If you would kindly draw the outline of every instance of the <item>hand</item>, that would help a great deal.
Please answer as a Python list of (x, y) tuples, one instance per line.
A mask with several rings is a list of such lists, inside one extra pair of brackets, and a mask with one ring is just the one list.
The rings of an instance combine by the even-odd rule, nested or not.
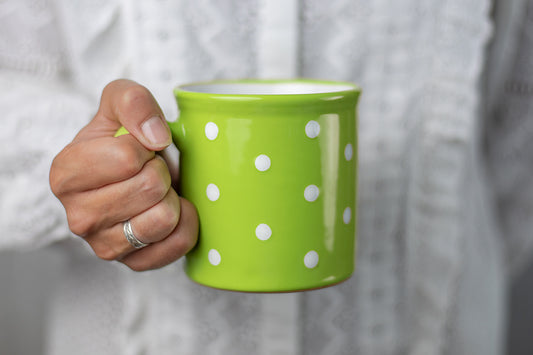
[[(178, 196), (171, 183), (171, 177), (166, 162), (154, 152), (162, 150), (171, 143), (170, 131), (164, 120), (163, 114), (156, 101), (147, 89), (134, 82), (126, 80), (117, 80), (107, 85), (102, 94), (99, 110), (89, 124), (81, 130), (71, 143), (62, 150), (53, 161), (50, 172), (50, 184), (53, 192), (63, 204), (71, 231), (88, 242), (98, 257), (107, 260), (117, 260), (137, 271), (159, 268), (171, 263), (187, 253), (196, 243), (198, 231), (198, 218), (195, 207), (188, 201)], [(141, 249), (134, 249), (126, 239), (123, 230), (123, 223), (130, 220), (135, 237), (149, 245)], [(114, 134), (122, 125), (131, 133), (115, 138)]]

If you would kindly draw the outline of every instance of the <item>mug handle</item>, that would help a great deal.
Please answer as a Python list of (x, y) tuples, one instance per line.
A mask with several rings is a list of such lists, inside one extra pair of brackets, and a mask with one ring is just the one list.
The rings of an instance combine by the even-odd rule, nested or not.
[(115, 132), (114, 137), (118, 137), (124, 135), (129, 134), (129, 130), (128, 132), (127, 129), (123, 126), (122, 126)]

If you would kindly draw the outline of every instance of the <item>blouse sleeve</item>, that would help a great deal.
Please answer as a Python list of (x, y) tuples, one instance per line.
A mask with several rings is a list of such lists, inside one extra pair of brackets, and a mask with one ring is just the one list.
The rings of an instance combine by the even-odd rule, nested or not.
[(28, 0), (5, 0), (0, 5), (0, 205), (0, 249), (23, 249), (39, 247), (70, 236), (64, 210), (49, 188), (49, 168), (54, 157), (92, 117), (98, 106), (99, 93), (107, 81), (126, 75), (128, 53), (121, 44), (123, 30), (121, 1), (87, 0), (80, 1), (54, 0), (43, 2)]
[(74, 136), (77, 131), (87, 122), (94, 108), (91, 101), (59, 83), (44, 82), (15, 73), (9, 73), (0, 71), (0, 120), (1, 124), (0, 137), (0, 203), (1, 207), (0, 222), (2, 233), (0, 237), (0, 249), (39, 247), (69, 236), (64, 211), (60, 203), (50, 191), (48, 179), (49, 168), (54, 157)]

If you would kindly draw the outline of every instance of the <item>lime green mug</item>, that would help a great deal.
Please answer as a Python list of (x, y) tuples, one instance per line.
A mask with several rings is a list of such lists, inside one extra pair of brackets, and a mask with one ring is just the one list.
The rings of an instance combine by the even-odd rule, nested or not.
[(327, 287), (349, 278), (354, 269), (356, 221), (357, 123), (356, 109), (360, 89), (351, 83), (305, 80), (268, 81), (262, 80), (240, 80), (190, 84), (177, 87), (175, 93), (180, 113), (178, 121), (170, 123), (173, 139), (180, 151), (180, 172), (179, 193), (194, 203), (198, 210), (200, 227), (198, 244), (186, 257), (185, 271), (192, 280), (214, 288), (251, 292), (287, 292)]

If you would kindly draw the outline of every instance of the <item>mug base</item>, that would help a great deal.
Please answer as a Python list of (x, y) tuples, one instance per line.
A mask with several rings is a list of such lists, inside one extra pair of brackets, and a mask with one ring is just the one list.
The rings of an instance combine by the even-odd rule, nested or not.
[(274, 294), (293, 293), (300, 292), (313, 291), (327, 288), (335, 286), (340, 284), (350, 279), (353, 273), (351, 273), (345, 277), (341, 277), (337, 280), (331, 283), (318, 285), (307, 287), (291, 289), (292, 288), (286, 288), (271, 290), (267, 289), (255, 290), (240, 289), (231, 287), (216, 286), (201, 282), (196, 280), (189, 276), (188, 278), (195, 283), (202, 286), (217, 290), (233, 292), (237, 292), (255, 294)]

